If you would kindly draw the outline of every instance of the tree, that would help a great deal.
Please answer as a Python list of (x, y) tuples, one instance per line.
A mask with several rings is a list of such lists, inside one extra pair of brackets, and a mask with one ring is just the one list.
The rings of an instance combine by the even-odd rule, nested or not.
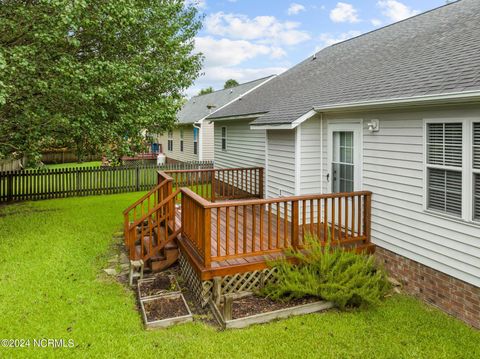
[(201, 96), (206, 94), (213, 93), (214, 91), (213, 87), (211, 86), (200, 90), (198, 94), (198, 96)]
[(0, 76), (0, 156), (14, 153), (37, 156), (42, 148), (53, 146), (68, 146), (74, 148), (80, 156), (85, 153), (100, 151), (119, 156), (142, 142), (142, 130), (155, 133), (171, 126), (175, 120), (176, 113), (183, 103), (183, 93), (197, 77), (201, 68), (202, 56), (194, 53), (194, 38), (201, 27), (201, 19), (196, 8), (182, 0), (157, 1), (153, 0), (108, 0), (74, 1), (66, 0), (42, 1), (0, 0)]
[(236, 80), (232, 79), (230, 79), (226, 81), (224, 85), (224, 89), (226, 89), (238, 86), (239, 84)]

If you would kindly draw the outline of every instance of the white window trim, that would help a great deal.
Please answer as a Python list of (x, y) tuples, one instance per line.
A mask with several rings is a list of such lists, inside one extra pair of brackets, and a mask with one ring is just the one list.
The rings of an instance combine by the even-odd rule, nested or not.
[[(425, 118), (423, 122), (423, 208), (424, 212), (451, 219), (470, 223), (479, 224), (479, 222), (473, 220), (473, 184), (473, 165), (472, 161), (473, 143), (473, 122), (480, 122), (480, 118), (476, 117), (462, 117), (458, 118)], [(462, 167), (440, 166), (432, 165), (427, 163), (427, 125), (431, 123), (462, 123)], [(428, 168), (437, 168), (456, 171), (461, 171), (462, 175), (462, 213), (461, 217), (428, 208)]]
[(179, 137), (180, 135), (180, 142), (179, 140), (180, 146), (180, 152), (184, 152), (184, 132), (183, 128), (180, 128), (180, 132)]
[[(173, 132), (174, 131), (170, 130), (167, 135), (167, 149), (169, 152), (173, 152), (174, 141), (173, 140)], [(171, 147), (170, 145), (171, 142)]]
[[(221, 150), (225, 152), (226, 152), (228, 147), (227, 144), (227, 128), (226, 126), (222, 126), (221, 129)], [(225, 148), (223, 148), (223, 140), (225, 140)], [(223, 134), (223, 130), (225, 130), (225, 137)]]
[(363, 190), (363, 126), (363, 118), (358, 120), (345, 120), (341, 122), (335, 121), (328, 121), (327, 124), (327, 168), (330, 175), (327, 184), (327, 193), (332, 193), (332, 185), (333, 175), (331, 172), (332, 165), (331, 161), (333, 152), (333, 145), (332, 140), (333, 136), (333, 132), (346, 131), (354, 132), (354, 138), (358, 138), (357, 145), (353, 145), (359, 150), (354, 152), (355, 175), (354, 180), (354, 191), (359, 191)]

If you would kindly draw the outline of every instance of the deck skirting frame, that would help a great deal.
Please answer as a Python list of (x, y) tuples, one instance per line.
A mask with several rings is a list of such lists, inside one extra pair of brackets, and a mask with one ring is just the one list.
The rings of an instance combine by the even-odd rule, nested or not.
[(210, 299), (218, 301), (220, 297), (226, 294), (257, 291), (267, 284), (274, 283), (278, 280), (276, 275), (278, 271), (276, 267), (248, 272), (238, 273), (221, 277), (216, 277), (212, 280), (202, 280), (198, 273), (194, 269), (184, 253), (180, 249), (179, 261), (182, 275), (187, 285), (200, 305), (205, 308)]

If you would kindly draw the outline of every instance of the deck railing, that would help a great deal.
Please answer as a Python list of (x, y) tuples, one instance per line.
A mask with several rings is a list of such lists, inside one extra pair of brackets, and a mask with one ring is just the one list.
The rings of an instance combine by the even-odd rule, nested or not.
[(330, 239), (332, 244), (352, 245), (370, 244), (371, 191), (319, 195), (312, 195), (215, 203), (208, 202), (188, 188), (182, 188), (182, 234), (201, 259), (206, 268), (210, 267), (212, 262), (219, 262), (227, 260), (278, 253), (289, 247), (303, 248), (304, 244), (303, 238), (309, 233), (316, 236), (324, 244)]
[(187, 187), (200, 196), (213, 202), (220, 200), (227, 200), (251, 198), (263, 198), (264, 180), (263, 168), (259, 167), (253, 167), (249, 168), (211, 169), (189, 170), (175, 170), (165, 171), (166, 174), (173, 178), (173, 188)]

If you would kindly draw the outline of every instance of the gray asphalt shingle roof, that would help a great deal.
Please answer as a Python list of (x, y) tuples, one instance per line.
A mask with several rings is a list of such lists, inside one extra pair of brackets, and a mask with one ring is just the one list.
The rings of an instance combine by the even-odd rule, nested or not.
[(261, 113), (265, 113), (253, 122), (259, 125), (289, 123), (316, 107), (363, 101), (380, 100), (475, 90), (480, 90), (480, 0), (461, 0), (323, 49), (316, 54), (315, 59), (309, 58), (244, 97), (209, 117), (216, 118)]
[(240, 96), (260, 85), (271, 78), (272, 76), (267, 77), (241, 84), (235, 87), (216, 91), (212, 93), (193, 97), (184, 105), (177, 115), (178, 122), (182, 124), (187, 124), (194, 123), (204, 118), (213, 112)]

